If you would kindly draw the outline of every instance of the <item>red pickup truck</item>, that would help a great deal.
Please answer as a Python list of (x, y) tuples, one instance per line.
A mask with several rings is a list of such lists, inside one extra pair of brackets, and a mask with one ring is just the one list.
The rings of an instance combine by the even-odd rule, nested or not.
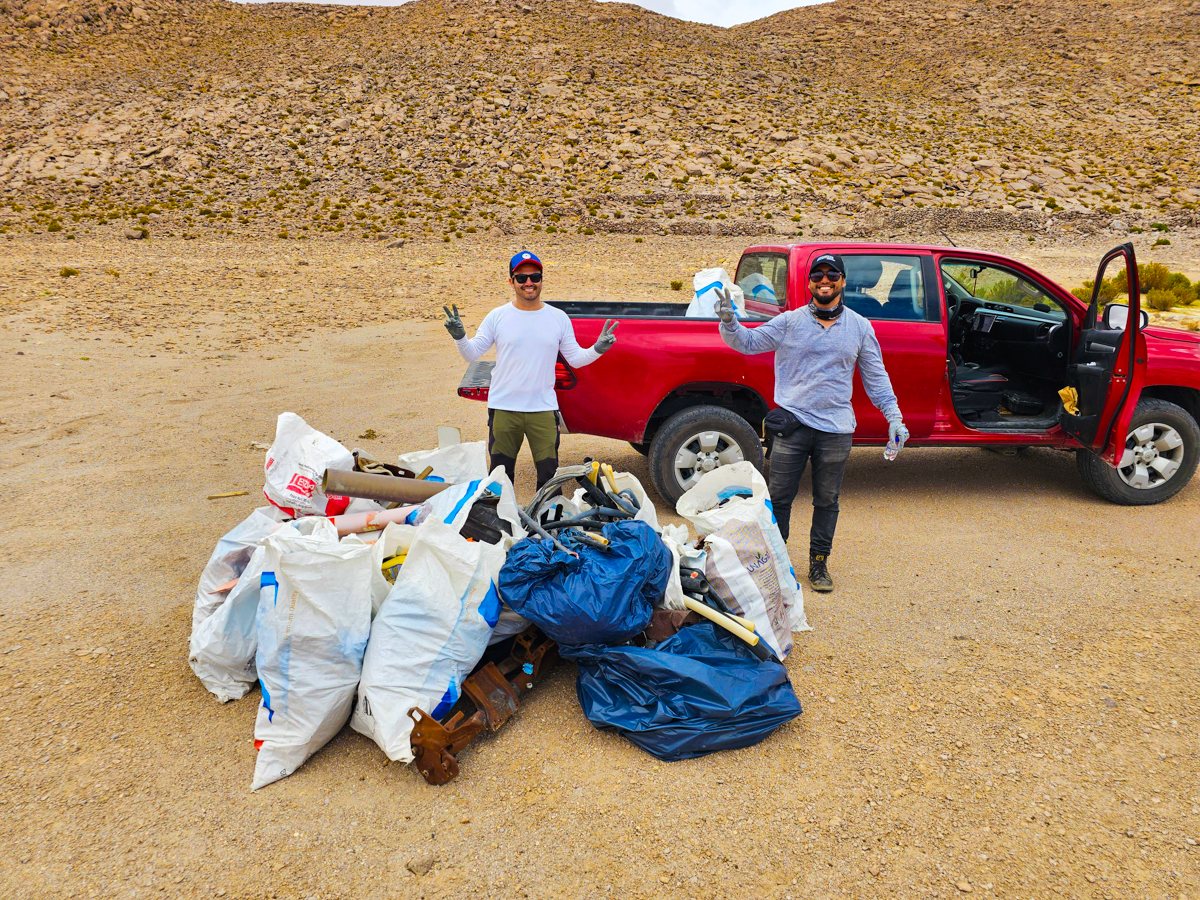
[[(734, 279), (744, 290), (747, 327), (809, 302), (806, 279), (811, 258), (828, 250), (842, 255), (847, 267), (845, 305), (871, 320), (911, 438), (909, 446), (1047, 447), (1076, 451), (1078, 471), (1086, 485), (1105, 499), (1125, 505), (1156, 504), (1181, 491), (1196, 470), (1200, 444), (1200, 334), (1150, 326), (1140, 304), (1134, 248), (1128, 243), (1106, 253), (1097, 270), (1096, 285), (1123, 264), (1129, 276), (1129, 302), (1101, 305), (1098, 289), (1087, 303), (1019, 261), (986, 252), (933, 246), (851, 243), (790, 243), (754, 245), (743, 253)], [(672, 504), (706, 471), (743, 459), (764, 466), (762, 423), (773, 402), (773, 353), (745, 356), (725, 346), (713, 318), (688, 318), (685, 302), (554, 302), (571, 317), (581, 346), (593, 342), (606, 317), (620, 320), (617, 344), (600, 361), (575, 372), (560, 357), (556, 384), (562, 417), (570, 431), (626, 440), (647, 456), (654, 487)], [(869, 401), (856, 374), (854, 401), (856, 419), (855, 444), (885, 444), (887, 423)], [(469, 368), (459, 389), (460, 396), (486, 401), (491, 362), (478, 361)], [(1074, 387), (1078, 406), (1065, 409), (1059, 390)]]

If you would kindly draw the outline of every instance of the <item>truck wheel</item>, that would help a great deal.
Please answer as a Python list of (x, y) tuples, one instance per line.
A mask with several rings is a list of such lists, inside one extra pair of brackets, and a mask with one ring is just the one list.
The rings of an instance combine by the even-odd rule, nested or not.
[(744, 460), (750, 461), (761, 472), (764, 464), (763, 447), (759, 437), (745, 419), (724, 407), (705, 405), (687, 408), (673, 415), (660, 427), (650, 446), (649, 465), (652, 481), (659, 494), (673, 507), (684, 493), (698, 482), (702, 475), (718, 467)]
[(1115, 469), (1089, 451), (1077, 450), (1077, 469), (1085, 485), (1102, 498), (1121, 505), (1151, 505), (1167, 500), (1184, 488), (1195, 472), (1200, 454), (1200, 427), (1188, 412), (1176, 404), (1156, 398), (1139, 400), (1132, 418), (1123, 456)]

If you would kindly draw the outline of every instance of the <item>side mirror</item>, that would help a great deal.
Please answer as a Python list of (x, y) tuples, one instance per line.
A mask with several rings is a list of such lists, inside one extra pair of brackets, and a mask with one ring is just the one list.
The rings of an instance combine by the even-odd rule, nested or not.
[[(1109, 330), (1125, 330), (1128, 323), (1128, 304), (1110, 303), (1105, 307), (1103, 321), (1105, 328)], [(1145, 328), (1149, 323), (1148, 313), (1144, 310), (1139, 310), (1140, 327)]]

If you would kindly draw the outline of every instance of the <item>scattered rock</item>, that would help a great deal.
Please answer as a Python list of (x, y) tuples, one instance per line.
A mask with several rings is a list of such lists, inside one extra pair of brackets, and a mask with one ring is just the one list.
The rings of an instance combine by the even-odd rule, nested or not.
[(406, 868), (413, 874), (417, 876), (424, 876), (438, 863), (438, 856), (432, 851), (428, 851), (409, 860), (406, 864)]
[(149, 235), (145, 228), (126, 228), (123, 233), (124, 237), (129, 240), (143, 240)]

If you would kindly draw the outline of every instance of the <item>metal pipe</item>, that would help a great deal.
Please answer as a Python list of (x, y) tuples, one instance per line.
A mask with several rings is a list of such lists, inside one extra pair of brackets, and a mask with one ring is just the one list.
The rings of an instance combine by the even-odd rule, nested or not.
[(326, 469), (322, 479), (322, 492), (327, 496), (344, 496), (371, 499), (380, 502), (392, 502), (406, 504), (419, 504), (449, 487), (447, 483), (426, 481), (408, 478), (364, 473), (355, 471)]

